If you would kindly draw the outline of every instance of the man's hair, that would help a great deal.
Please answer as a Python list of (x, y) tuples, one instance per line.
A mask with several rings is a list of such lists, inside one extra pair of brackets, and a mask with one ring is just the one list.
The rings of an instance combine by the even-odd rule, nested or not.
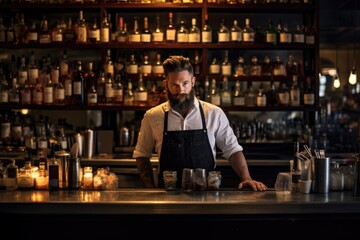
[(193, 74), (193, 68), (190, 62), (189, 58), (175, 55), (176, 56), (171, 56), (166, 59), (163, 63), (163, 65), (165, 77), (167, 77), (169, 73), (173, 72), (177, 72), (188, 71), (192, 76)]

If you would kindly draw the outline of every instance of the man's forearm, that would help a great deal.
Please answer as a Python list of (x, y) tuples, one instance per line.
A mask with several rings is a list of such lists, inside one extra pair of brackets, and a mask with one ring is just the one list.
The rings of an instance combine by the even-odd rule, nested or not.
[(231, 165), (233, 169), (241, 179), (242, 181), (251, 179), (250, 173), (249, 172), (247, 163), (244, 155), (243, 152), (237, 152), (233, 154), (232, 154), (229, 159), (230, 165)]
[(154, 180), (153, 171), (151, 163), (149, 158), (137, 158), (136, 160), (138, 172), (140, 177), (143, 182), (145, 187), (148, 188), (155, 188), (156, 186)]

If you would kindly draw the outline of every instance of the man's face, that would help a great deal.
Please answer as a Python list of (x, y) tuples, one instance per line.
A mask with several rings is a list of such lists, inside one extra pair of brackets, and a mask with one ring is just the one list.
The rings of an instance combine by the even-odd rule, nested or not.
[(169, 73), (167, 79), (168, 80), (164, 80), (164, 86), (167, 90), (168, 98), (172, 107), (180, 110), (183, 109), (187, 109), (193, 105), (195, 94), (194, 90), (195, 78), (187, 71), (183, 71), (178, 73), (177, 72)]

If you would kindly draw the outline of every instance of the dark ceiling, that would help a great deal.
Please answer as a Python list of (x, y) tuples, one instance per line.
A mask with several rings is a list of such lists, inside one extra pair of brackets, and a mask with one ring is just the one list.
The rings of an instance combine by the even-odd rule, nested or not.
[(354, 44), (355, 40), (359, 43), (360, 14), (359, 10), (360, 6), (360, 0), (319, 0), (319, 37), (320, 48), (336, 48), (337, 45), (340, 48), (354, 48), (354, 46), (360, 49), (360, 44)]

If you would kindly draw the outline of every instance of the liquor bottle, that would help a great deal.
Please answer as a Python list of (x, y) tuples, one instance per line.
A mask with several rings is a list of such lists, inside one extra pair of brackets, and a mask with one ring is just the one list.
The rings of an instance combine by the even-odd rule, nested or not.
[(0, 68), (0, 104), (5, 104), (9, 103), (9, 92), (10, 88), (8, 83), (3, 72), (3, 70), (4, 69)]
[(204, 101), (209, 102), (211, 102), (211, 88), (209, 78), (209, 76), (206, 76), (204, 84)]
[(222, 89), (220, 95), (221, 101), (220, 105), (223, 106), (231, 106), (232, 102), (232, 97), (230, 89), (229, 91), (228, 82), (228, 77), (226, 76), (223, 77), (222, 85)]
[(6, 169), (3, 164), (2, 160), (0, 160), (0, 190), (5, 190), (6, 188), (5, 184), (6, 176)]
[(299, 161), (298, 157), (299, 149), (299, 143), (300, 142), (296, 141), (294, 143), (294, 153), (293, 162), (291, 170), (291, 178), (292, 182), (291, 184), (291, 188), (293, 192), (299, 192), (298, 183), (301, 177), (301, 172), (299, 166)]
[(145, 106), (147, 105), (148, 97), (148, 92), (146, 88), (144, 86), (143, 79), (143, 75), (141, 72), (139, 75), (139, 80), (137, 88), (134, 91), (134, 105), (137, 106)]
[(20, 104), (20, 91), (17, 85), (17, 79), (18, 78), (14, 77), (12, 79), (12, 86), (9, 90), (9, 103), (14, 104)]
[(24, 87), (21, 92), (21, 104), (24, 105), (30, 105), (32, 102), (32, 93), (31, 88), (29, 82), (26, 82), (24, 85)]
[(285, 82), (283, 81), (282, 81), (278, 90), (278, 104), (281, 106), (287, 106), (289, 105), (290, 97), (289, 91), (287, 87)]
[(127, 42), (128, 40), (128, 35), (123, 18), (124, 17), (119, 17), (119, 24), (116, 38), (117, 42)]
[(252, 28), (250, 24), (250, 20), (251, 19), (247, 18), (245, 20), (245, 25), (243, 29), (243, 38), (242, 36), (243, 43), (254, 43), (255, 39), (255, 32), (253, 28)]
[(245, 106), (250, 107), (255, 107), (256, 105), (257, 98), (257, 94), (255, 92), (251, 81), (248, 81), (247, 84), (247, 88), (244, 94), (245, 96)]
[(60, 145), (61, 150), (66, 150), (64, 151), (68, 150), (67, 139), (65, 135), (65, 132), (64, 127), (60, 127), (58, 130), (59, 134), (58, 133), (58, 138), (57, 140)]
[(18, 167), (16, 164), (15, 159), (11, 159), (10, 163), (6, 166), (6, 171), (5, 186), (7, 190), (14, 190), (18, 188)]
[(305, 39), (304, 28), (303, 26), (298, 24), (296, 27), (296, 29), (294, 33), (293, 34), (293, 43), (305, 43)]
[(76, 24), (75, 35), (76, 33), (76, 42), (79, 43), (86, 43), (87, 41), (87, 26), (85, 18), (84, 20), (83, 12), (81, 9), (79, 12), (79, 18)]
[(97, 95), (97, 99), (98, 103), (104, 103), (106, 102), (105, 97), (105, 75), (103, 71), (100, 71), (100, 73), (97, 82), (96, 87)]
[(303, 102), (305, 106), (314, 106), (315, 102), (315, 95), (314, 91), (312, 87), (312, 77), (308, 76), (306, 78), (306, 85), (304, 89), (303, 98)]
[(72, 19), (70, 16), (66, 25), (66, 29), (64, 30), (63, 37), (64, 42), (68, 43), (72, 43), (75, 42), (76, 38), (75, 30), (73, 24)]
[(39, 78), (39, 70), (37, 64), (36, 66), (35, 56), (33, 51), (31, 51), (30, 56), (30, 58), (28, 68), (28, 79), (31, 86), (35, 86)]
[(151, 88), (149, 92), (148, 93), (148, 106), (155, 106), (159, 104), (160, 100), (160, 92), (158, 90), (157, 84), (155, 80), (154, 82), (151, 86)]
[(256, 100), (256, 105), (259, 107), (265, 107), (267, 104), (267, 99), (264, 89), (264, 88), (262, 81), (258, 89), (258, 92)]
[(114, 97), (113, 102), (118, 104), (122, 104), (123, 102), (124, 96), (124, 92), (122, 82), (122, 78), (121, 74), (117, 74), (115, 80), (113, 87), (114, 95)]
[(27, 42), (30, 43), (38, 43), (39, 40), (38, 35), (38, 30), (36, 26), (36, 22), (34, 21), (32, 21), (32, 22), (29, 29), (28, 28), (27, 38)]
[(156, 18), (156, 27), (154, 31), (152, 33), (152, 41), (155, 42), (160, 43), (164, 41), (164, 33), (162, 29), (161, 30), (160, 22), (160, 18), (158, 15)]
[(18, 80), (19, 84), (23, 86), (26, 83), (28, 83), (28, 70), (26, 64), (26, 60), (24, 55), (22, 55), (20, 59), (20, 65), (18, 69)]
[(110, 74), (106, 74), (105, 77), (105, 103), (113, 103), (114, 96), (113, 81), (113, 76)]
[(149, 57), (147, 53), (145, 53), (143, 57), (143, 61), (140, 65), (140, 70), (144, 77), (145, 76), (150, 76), (152, 72), (152, 66), (149, 61)]
[(246, 67), (244, 63), (244, 58), (240, 56), (241, 57), (238, 57), (236, 66), (235, 67), (235, 72), (234, 76), (236, 77), (241, 76), (245, 76), (246, 74)]
[(37, 82), (34, 87), (32, 91), (32, 100), (34, 105), (42, 105), (44, 102), (44, 90), (43, 85), (38, 79)]
[(265, 32), (265, 42), (271, 44), (276, 45), (278, 43), (277, 38), (278, 40), (277, 32), (273, 25), (272, 19), (270, 17), (269, 21), (268, 26)]
[(47, 78), (47, 80), (44, 86), (44, 104), (51, 105), (54, 103), (54, 86), (52, 82), (51, 78)]
[(209, 24), (208, 16), (206, 13), (205, 18), (205, 23), (202, 29), (201, 34), (201, 39), (202, 43), (212, 43), (212, 29)]
[(188, 43), (189, 41), (189, 32), (185, 25), (185, 21), (183, 20), (181, 20), (180, 23), (180, 25), (176, 32), (177, 39), (176, 37), (177, 43)]
[(61, 22), (58, 20), (56, 25), (54, 29), (53, 29), (51, 34), (52, 42), (55, 43), (62, 43), (64, 39), (63, 33), (63, 29), (61, 25)]
[(241, 88), (241, 84), (239, 80), (236, 80), (232, 98), (232, 105), (235, 106), (245, 106), (245, 97), (244, 93)]
[(4, 18), (0, 17), (0, 43), (5, 43), (6, 41), (6, 28), (3, 23), (3, 19)]
[(6, 35), (6, 42), (8, 43), (12, 43), (16, 42), (16, 38), (14, 22), (13, 17), (12, 19), (11, 17), (10, 22), (7, 28)]
[(110, 41), (110, 33), (111, 35), (110, 27), (110, 23), (108, 21), (108, 17), (105, 11), (101, 24), (100, 31), (100, 42), (105, 43), (109, 43)]
[(138, 73), (138, 69), (139, 67), (135, 57), (135, 54), (131, 54), (130, 57), (130, 58), (126, 66), (126, 73), (129, 74), (136, 74)]
[(144, 23), (143, 28), (140, 35), (141, 41), (143, 43), (151, 43), (152, 39), (151, 40), (152, 35), (151, 31), (149, 29), (148, 21), (148, 17), (144, 17)]
[(26, 43), (27, 41), (26, 37), (27, 35), (28, 28), (26, 24), (25, 23), (25, 19), (24, 14), (17, 14), (16, 20), (17, 19), (18, 19), (17, 23), (15, 25), (15, 33), (16, 43)]
[(63, 57), (60, 61), (60, 76), (63, 81), (64, 81), (64, 80), (68, 75), (70, 71), (67, 55), (67, 51), (65, 49), (63, 52)]
[(287, 24), (284, 24), (282, 28), (282, 30), (279, 34), (279, 43), (292, 43), (292, 34), (289, 32)]
[(192, 18), (192, 25), (189, 31), (189, 35), (188, 40), (189, 43), (199, 43), (201, 41), (200, 36), (201, 36), (200, 29), (197, 27), (196, 22), (196, 18)]
[(171, 43), (177, 42), (176, 41), (176, 29), (173, 24), (173, 13), (171, 12), (169, 12), (169, 21), (168, 25), (166, 29), (166, 42)]
[(222, 19), (219, 30), (218, 31), (218, 43), (228, 43), (230, 40), (230, 32), (228, 28), (226, 26), (225, 19)]
[(195, 51), (195, 54), (193, 66), (194, 74), (195, 76), (199, 76), (200, 75), (202, 71), (201, 70), (202, 67), (201, 66), (200, 57), (198, 51)]
[(308, 25), (305, 30), (305, 43), (308, 44), (312, 45), (315, 44), (315, 27), (310, 25)]
[(57, 104), (61, 105), (65, 104), (65, 88), (63, 82), (64, 81), (58, 81), (60, 82), (56, 85), (55, 90), (54, 99), (54, 103)]
[(114, 70), (115, 70), (113, 61), (111, 59), (111, 50), (109, 49), (107, 49), (106, 60), (105, 58), (104, 69), (104, 73), (106, 77), (109, 73), (113, 78), (114, 76)]
[(253, 56), (251, 59), (251, 64), (249, 64), (248, 69), (248, 75), (253, 76), (261, 76), (261, 66), (258, 62), (258, 60), (256, 56)]
[(48, 139), (46, 134), (46, 130), (45, 126), (41, 128), (39, 128), (41, 132), (40, 133), (38, 137), (37, 135), (37, 147), (38, 149), (47, 150), (48, 148)]
[(215, 105), (220, 106), (221, 104), (221, 97), (219, 93), (219, 91), (216, 84), (216, 79), (214, 78), (212, 78), (211, 85), (211, 103)]
[(85, 74), (85, 81), (87, 86), (89, 86), (87, 89), (87, 99), (86, 104), (89, 105), (97, 105), (97, 96), (96, 85), (97, 77), (94, 71), (93, 70), (93, 62), (90, 61), (88, 64), (88, 70)]
[(59, 189), (60, 169), (59, 163), (57, 158), (55, 156), (55, 148), (53, 145), (50, 153), (48, 157), (48, 163), (49, 186), (50, 190), (55, 190)]
[(216, 75), (220, 74), (220, 70), (221, 70), (219, 62), (218, 62), (216, 57), (214, 56), (212, 61), (210, 65), (209, 66), (209, 74), (212, 75)]
[(134, 95), (132, 81), (131, 79), (128, 79), (127, 89), (125, 90), (124, 99), (124, 105), (127, 106), (133, 106), (134, 104)]
[(267, 56), (265, 56), (264, 59), (263, 63), (261, 67), (261, 75), (264, 76), (272, 76), (273, 72), (273, 66), (272, 66), (270, 58)]
[(164, 72), (164, 71), (161, 59), (161, 54), (159, 53), (156, 54), (156, 59), (155, 63), (152, 67), (152, 74), (155, 76), (163, 76)]
[(242, 42), (242, 29), (238, 26), (238, 22), (239, 21), (235, 20), (233, 21), (233, 25), (230, 30), (230, 41), (233, 42), (237, 43)]
[(276, 76), (286, 76), (286, 68), (284, 62), (282, 61), (280, 56), (277, 56), (276, 55), (275, 60), (273, 64), (273, 75)]
[(300, 97), (301, 99), (300, 93), (300, 89), (298, 85), (298, 77), (297, 75), (293, 75), (292, 78), (292, 85), (290, 91), (290, 106), (300, 106)]
[(139, 17), (134, 17), (134, 24), (133, 29), (129, 34), (129, 42), (134, 43), (140, 43), (141, 41), (141, 35), (139, 31), (138, 18)]
[(223, 61), (221, 65), (221, 74), (224, 76), (231, 76), (232, 74), (232, 66), (230, 62), (229, 63), (228, 50), (225, 50), (224, 52), (224, 56)]
[(65, 104), (70, 105), (70, 104), (74, 104), (73, 93), (73, 81), (71, 73), (69, 73), (64, 79), (65, 100)]
[(272, 79), (270, 82), (270, 86), (267, 92), (266, 91), (267, 102), (267, 106), (272, 106), (270, 107), (277, 106), (277, 93), (274, 81)]
[(89, 42), (93, 43), (97, 43), (100, 42), (101, 37), (100, 30), (98, 27), (97, 20), (97, 18), (94, 18), (93, 23), (90, 27), (89, 25), (88, 34), (88, 36)]
[(59, 82), (60, 76), (60, 70), (59, 61), (60, 60), (56, 59), (52, 62), (50, 73), (50, 77), (52, 81), (55, 87)]
[(84, 83), (84, 73), (82, 67), (82, 63), (79, 59), (76, 63), (76, 69), (73, 74), (73, 82), (72, 80), (73, 89), (72, 93), (73, 95), (73, 99), (75, 104), (80, 104), (80, 105), (85, 103), (84, 98), (85, 98), (84, 89), (85, 88)]
[(39, 36), (39, 43), (42, 44), (48, 44), (52, 42), (50, 30), (49, 32), (48, 21), (44, 16), (43, 18), (40, 25)]
[(46, 168), (45, 162), (41, 161), (40, 160), (39, 165), (38, 176), (36, 176), (35, 181), (35, 188), (38, 189), (48, 189), (49, 185), (49, 179), (48, 172)]

